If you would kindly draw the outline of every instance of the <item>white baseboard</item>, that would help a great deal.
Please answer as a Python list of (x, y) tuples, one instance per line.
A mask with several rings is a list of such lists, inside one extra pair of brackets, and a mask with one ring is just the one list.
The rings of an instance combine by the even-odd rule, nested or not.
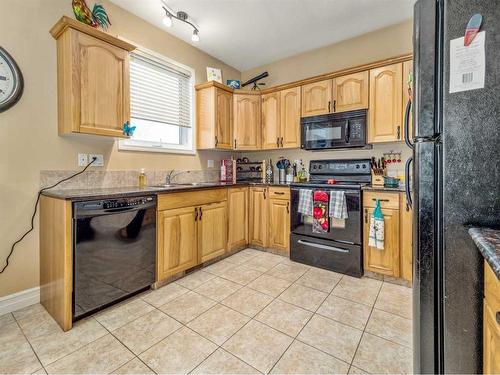
[(40, 287), (34, 287), (34, 288), (23, 290), (23, 291), (8, 295), (0, 298), (0, 316), (7, 313), (12, 312), (17, 310), (40, 302)]

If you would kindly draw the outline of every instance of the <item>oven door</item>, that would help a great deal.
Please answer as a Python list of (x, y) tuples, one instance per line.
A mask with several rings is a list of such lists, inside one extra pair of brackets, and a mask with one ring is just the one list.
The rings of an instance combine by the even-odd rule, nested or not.
[[(312, 217), (298, 213), (299, 195), (299, 188), (291, 188), (291, 232), (298, 235), (302, 235), (341, 242), (348, 244), (352, 244), (361, 245), (362, 241), (361, 193), (359, 190), (345, 190), (347, 203), (348, 219), (342, 220), (330, 219), (330, 230), (326, 233), (313, 233), (312, 228)], [(334, 189), (323, 189), (327, 191)]]
[(319, 115), (317, 118), (307, 119), (303, 119), (301, 127), (301, 148), (307, 150), (324, 149), (348, 147), (349, 137), (349, 121), (343, 120), (335, 120), (327, 118), (322, 119)]

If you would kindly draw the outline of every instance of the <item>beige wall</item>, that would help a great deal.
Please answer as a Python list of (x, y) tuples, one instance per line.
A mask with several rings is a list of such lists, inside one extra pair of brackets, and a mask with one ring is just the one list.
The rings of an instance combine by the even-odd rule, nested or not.
[(245, 81), (265, 71), (269, 71), (269, 77), (261, 81), (269, 87), (347, 68), (412, 52), (412, 20), (411, 20), (351, 39), (280, 60), (266, 65), (242, 72), (242, 81)]
[[(0, 115), (0, 262), (2, 266), (11, 244), (28, 228), (36, 193), (39, 187), (40, 170), (77, 170), (77, 152), (102, 153), (105, 157), (106, 169), (167, 169), (171, 168), (194, 169), (206, 168), (206, 159), (220, 159), (220, 153), (205, 152), (190, 156), (117, 151), (117, 145), (111, 140), (78, 136), (70, 137), (58, 137), (57, 132), (56, 79), (56, 43), (48, 31), (63, 14), (72, 16), (71, 0), (0, 0), (0, 45), (8, 50), (18, 62), (25, 78), (25, 92), (20, 102), (14, 107)], [(134, 16), (106, 0), (101, 2), (108, 11), (113, 25), (109, 31), (194, 68), (197, 82), (206, 81), (206, 66), (220, 67), (225, 78), (240, 79), (240, 72), (184, 42)], [(39, 282), (38, 261), (38, 223), (36, 229), (18, 247), (7, 270), (0, 277), (0, 296), (37, 286)]]

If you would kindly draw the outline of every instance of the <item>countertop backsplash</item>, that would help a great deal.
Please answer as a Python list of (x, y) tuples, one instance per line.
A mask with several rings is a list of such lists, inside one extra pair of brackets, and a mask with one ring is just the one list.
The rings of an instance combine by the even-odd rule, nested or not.
[[(138, 185), (138, 180), (139, 170), (90, 170), (69, 180), (64, 182), (56, 188), (61, 189), (107, 188), (120, 187), (132, 187)], [(205, 182), (217, 182), (220, 178), (220, 172), (218, 168), (213, 169), (199, 170), (175, 170), (172, 176), (172, 182), (176, 183)], [(80, 171), (78, 170), (44, 170), (40, 172), (40, 184), (41, 188), (48, 187), (65, 178)], [(171, 170), (144, 170), (147, 177), (147, 185), (157, 185), (165, 183), (168, 174)]]

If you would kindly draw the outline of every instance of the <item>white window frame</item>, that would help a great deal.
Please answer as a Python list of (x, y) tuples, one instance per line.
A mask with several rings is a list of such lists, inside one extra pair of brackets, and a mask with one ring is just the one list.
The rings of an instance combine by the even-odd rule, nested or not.
[(118, 151), (130, 151), (149, 152), (160, 153), (181, 154), (196, 155), (196, 125), (195, 120), (196, 116), (195, 93), (195, 70), (188, 66), (180, 63), (172, 59), (143, 47), (139, 46), (132, 52), (157, 61), (158, 63), (167, 65), (175, 69), (188, 71), (191, 75), (189, 84), (191, 88), (191, 114), (190, 118), (191, 126), (191, 148), (185, 148), (181, 146), (175, 148), (175, 145), (167, 146), (163, 144), (158, 144), (156, 145), (131, 139), (121, 139), (118, 143)]

